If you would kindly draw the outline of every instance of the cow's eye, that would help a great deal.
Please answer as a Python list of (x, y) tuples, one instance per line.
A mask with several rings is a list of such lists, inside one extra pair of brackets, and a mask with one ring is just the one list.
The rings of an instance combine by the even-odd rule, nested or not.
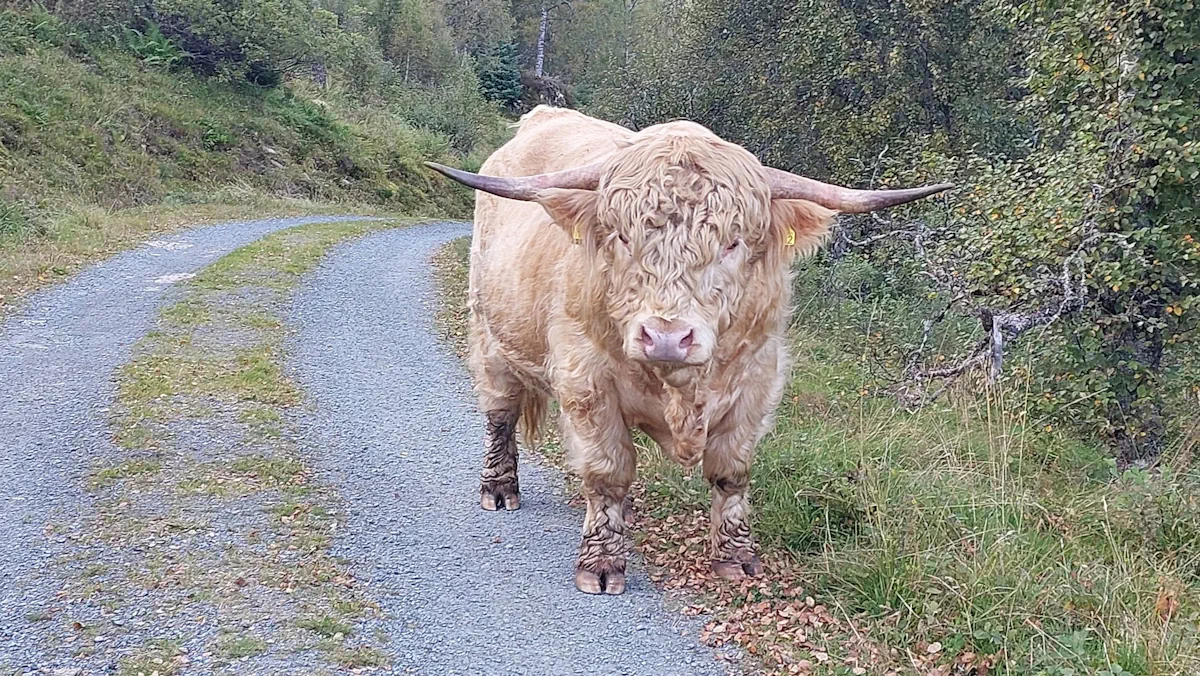
[(627, 237), (625, 235), (618, 233), (618, 238), (624, 246), (629, 246), (629, 241)]
[(740, 238), (735, 240), (724, 248), (724, 255), (729, 255), (738, 249), (742, 245), (742, 241)]

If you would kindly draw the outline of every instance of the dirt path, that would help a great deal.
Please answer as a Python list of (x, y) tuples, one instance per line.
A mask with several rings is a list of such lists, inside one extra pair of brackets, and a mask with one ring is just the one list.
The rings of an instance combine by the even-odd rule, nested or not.
[[(350, 673), (366, 669), (425, 674), (722, 674), (722, 664), (695, 641), (698, 625), (668, 611), (645, 575), (633, 573), (626, 596), (597, 598), (576, 593), (570, 580), (581, 515), (565, 505), (562, 476), (538, 465), (522, 466), (525, 503), (518, 514), (486, 513), (477, 508), (477, 478), (481, 425), (462, 365), (439, 344), (432, 329), (434, 295), (428, 259), (439, 244), (468, 232), (466, 225), (445, 223), (386, 230), (339, 247), (293, 298), (288, 360), (312, 407), (290, 413), (282, 438), (266, 414), (259, 379), (240, 383), (248, 392), (215, 393), (208, 380), (157, 371), (161, 362), (213, 369), (279, 332), (265, 319), (290, 254), (267, 249), (240, 263), (242, 272), (179, 284), (224, 255), (281, 229), (360, 218), (314, 217), (229, 223), (177, 234), (114, 258), (32, 298), (27, 308), (0, 326), (0, 561), (0, 674), (51, 674)], [(142, 375), (175, 389), (170, 397), (132, 401), (125, 387)], [(352, 592), (319, 580), (366, 580)], [(286, 448), (290, 443), (317, 469), (310, 474)], [(138, 418), (149, 410), (159, 417), (148, 429)], [(331, 558), (322, 542), (336, 525)], [(335, 525), (317, 503), (339, 509)], [(281, 236), (302, 245), (316, 234)], [(128, 439), (129, 433), (147, 433), (156, 440)], [(314, 587), (293, 589), (307, 574)]]
[(375, 234), (336, 249), (295, 298), (294, 323), (299, 329), (288, 350), (296, 375), (316, 406), (306, 436), (319, 471), (331, 479), (348, 505), (347, 530), (335, 544), (335, 552), (360, 563), (356, 576), (370, 580), (372, 595), (390, 616), (386, 627), (397, 672), (437, 674), (720, 674), (724, 671), (708, 650), (695, 643), (696, 627), (664, 609), (660, 596), (643, 573), (631, 574), (627, 593), (619, 597), (589, 597), (573, 589), (572, 573), (581, 515), (564, 504), (561, 475), (535, 464), (522, 464), (522, 508), (516, 513), (487, 513), (478, 508), (478, 477), (483, 429), (463, 367), (436, 339), (431, 319), (435, 300), (428, 260), (440, 244), (470, 232), (465, 225), (433, 224)]
[(31, 622), (30, 617), (46, 612), (61, 584), (50, 564), (68, 549), (70, 534), (64, 527), (90, 508), (91, 498), (83, 491), (83, 480), (96, 461), (116, 454), (108, 430), (109, 411), (114, 398), (113, 371), (129, 358), (131, 346), (146, 334), (159, 309), (176, 297), (172, 285), (233, 250), (274, 231), (307, 223), (358, 220), (362, 218), (312, 217), (235, 222), (174, 234), (91, 267), (66, 283), (34, 295), (23, 309), (0, 325), (0, 562), (0, 664), (36, 664), (36, 656), (47, 649), (44, 623)]

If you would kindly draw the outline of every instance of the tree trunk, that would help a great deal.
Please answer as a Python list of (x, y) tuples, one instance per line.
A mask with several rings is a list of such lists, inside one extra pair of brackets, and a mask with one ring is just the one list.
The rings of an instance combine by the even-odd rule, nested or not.
[(1118, 464), (1121, 468), (1153, 465), (1158, 459), (1165, 445), (1167, 432), (1163, 401), (1159, 394), (1164, 384), (1161, 378), (1163, 342), (1160, 336), (1141, 330), (1137, 327), (1129, 327), (1114, 339), (1119, 354), (1127, 358), (1115, 370), (1109, 380), (1116, 402), (1109, 408), (1108, 417), (1114, 429), (1113, 438)]
[(549, 6), (543, 3), (541, 11), (541, 17), (537, 44), (535, 68), (535, 77), (542, 78), (544, 70), (545, 46), (549, 23)]

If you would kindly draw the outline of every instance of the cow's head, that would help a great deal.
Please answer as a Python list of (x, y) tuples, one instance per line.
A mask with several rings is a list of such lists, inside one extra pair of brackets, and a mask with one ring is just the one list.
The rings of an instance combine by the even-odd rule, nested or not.
[[(913, 201), (952, 187), (945, 184), (907, 190), (869, 191), (847, 189), (762, 166), (750, 152), (691, 122), (674, 122), (645, 129), (601, 162), (569, 170), (527, 177), (496, 177), (473, 174), (430, 163), (431, 167), (468, 186), (503, 197), (539, 203), (559, 226), (587, 249), (605, 312), (622, 335), (626, 357), (667, 368), (704, 364), (712, 358), (721, 334), (740, 318), (753, 321), (763, 304), (778, 306), (786, 289), (787, 269), (795, 256), (814, 252), (826, 235), (830, 221), (837, 212), (860, 213)], [(776, 298), (748, 298), (766, 293)]]

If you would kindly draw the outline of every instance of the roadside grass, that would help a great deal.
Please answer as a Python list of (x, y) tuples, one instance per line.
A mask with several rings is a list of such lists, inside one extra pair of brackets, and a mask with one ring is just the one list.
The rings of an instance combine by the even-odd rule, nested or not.
[[(97, 634), (124, 633), (147, 617), (156, 617), (155, 636), (171, 640), (128, 653), (119, 665), (119, 674), (175, 673), (187, 668), (222, 669), (236, 661), (238, 672), (256, 673), (270, 666), (254, 661), (297, 651), (309, 665), (380, 667), (388, 662), (362, 624), (376, 620), (379, 610), (328, 546), (341, 518), (336, 494), (318, 483), (295, 442), (294, 411), (302, 396), (283, 370), (283, 313), (292, 289), (333, 245), (400, 222), (318, 223), (276, 233), (228, 255), (185, 284), (185, 297), (162, 312), (155, 331), (135, 347), (135, 356), (118, 374), (112, 432), (124, 456), (96, 468), (86, 483), (98, 506), (76, 529), (71, 585), (64, 592), (71, 616)], [(120, 596), (114, 591), (144, 589), (144, 595)]]
[[(637, 546), (668, 587), (688, 589), (697, 596), (692, 611), (714, 614), (703, 637), (713, 643), (735, 642), (763, 661), (769, 673), (822, 673), (1027, 674), (1032, 676), (1200, 674), (1200, 475), (1195, 448), (1185, 443), (1173, 448), (1154, 471), (1119, 471), (1104, 451), (1046, 426), (1030, 424), (1025, 392), (964, 385), (945, 402), (910, 414), (869, 391), (866, 355), (855, 351), (852, 336), (818, 325), (802, 325), (791, 333), (795, 367), (774, 431), (759, 446), (752, 479), (755, 531), (763, 545), (769, 573), (761, 582), (736, 584), (712, 579), (703, 568), (709, 491), (703, 480), (681, 469), (640, 436)], [(438, 256), (446, 336), (455, 337), (465, 314), (463, 243), (458, 241)], [(812, 615), (796, 620), (806, 607)]]
[(469, 236), (453, 240), (434, 254), (432, 261), (442, 301), (438, 306), (435, 316), (435, 326), (439, 333), (452, 344), (458, 355), (466, 355), (468, 314), (467, 304), (470, 240)]

